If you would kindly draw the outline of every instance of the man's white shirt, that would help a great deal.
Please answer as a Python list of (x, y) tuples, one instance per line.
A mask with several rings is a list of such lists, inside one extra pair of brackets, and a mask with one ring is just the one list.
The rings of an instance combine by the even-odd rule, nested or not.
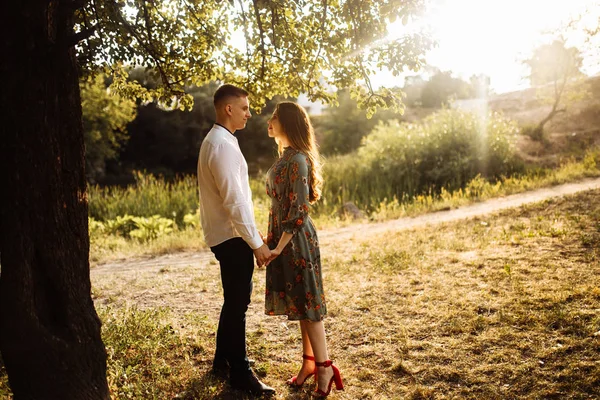
[(237, 138), (225, 128), (219, 125), (215, 124), (203, 141), (200, 150), (198, 164), (198, 178), (200, 213), (201, 223), (207, 246), (212, 247), (232, 238), (240, 237), (247, 242), (252, 249), (257, 249), (264, 243), (256, 227), (253, 207), (251, 190), (249, 184), (247, 163), (240, 149)]

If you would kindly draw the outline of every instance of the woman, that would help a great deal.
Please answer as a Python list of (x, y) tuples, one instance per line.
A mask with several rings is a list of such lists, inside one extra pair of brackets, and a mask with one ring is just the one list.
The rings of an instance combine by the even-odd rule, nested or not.
[(329, 395), (333, 382), (338, 390), (344, 389), (339, 371), (329, 359), (324, 328), (322, 320), (326, 313), (326, 305), (322, 282), (319, 246), (315, 228), (308, 214), (309, 204), (319, 200), (322, 180), (320, 172), (319, 155), (316, 147), (313, 129), (306, 111), (300, 106), (291, 102), (280, 102), (268, 122), (268, 133), (278, 144), (280, 157), (267, 173), (267, 192), (272, 201), (269, 217), (267, 243), (272, 250), (272, 256), (266, 272), (266, 314), (271, 315), (287, 315), (289, 320), (299, 320), (303, 347), (303, 363), (298, 374), (289, 380), (288, 384), (296, 388), (301, 387), (309, 377), (316, 374), (317, 388), (314, 394), (323, 397)]

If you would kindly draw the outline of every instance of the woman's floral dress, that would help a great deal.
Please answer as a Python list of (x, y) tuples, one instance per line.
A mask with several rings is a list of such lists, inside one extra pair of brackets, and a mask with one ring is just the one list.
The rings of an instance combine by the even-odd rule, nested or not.
[(280, 255), (266, 267), (266, 288), (265, 309), (267, 315), (287, 315), (289, 320), (304, 320), (321, 321), (326, 313), (326, 306), (322, 283), (320, 253), (316, 230), (308, 214), (309, 204), (310, 170), (311, 166), (309, 158), (302, 153), (288, 146), (284, 151), (281, 157), (267, 172), (267, 192), (272, 200), (269, 216), (268, 244), (271, 249), (276, 248), (283, 232), (293, 233), (293, 237)]

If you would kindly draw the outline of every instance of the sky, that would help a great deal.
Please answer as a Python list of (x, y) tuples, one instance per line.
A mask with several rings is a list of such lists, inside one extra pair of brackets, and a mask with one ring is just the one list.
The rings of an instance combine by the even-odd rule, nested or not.
[[(583, 14), (587, 21), (597, 21), (600, 13), (600, 0), (432, 0), (429, 8), (416, 25), (429, 27), (438, 46), (427, 54), (427, 63), (444, 71), (452, 71), (455, 76), (468, 80), (470, 76), (483, 73), (491, 77), (491, 87), (497, 94), (529, 87), (525, 78), (527, 71), (521, 62), (531, 54), (533, 49), (541, 44), (549, 42), (560, 26), (565, 24), (573, 17)], [(375, 85), (390, 84), (391, 80), (399, 80), (397, 86), (403, 86), (403, 78), (395, 78), (387, 73), (380, 73), (374, 80)], [(390, 39), (404, 35), (407, 29), (398, 22), (389, 26)], [(597, 56), (592, 68), (587, 64), (584, 72), (591, 74), (599, 73)], [(574, 46), (580, 43), (581, 37), (574, 35), (568, 38)]]

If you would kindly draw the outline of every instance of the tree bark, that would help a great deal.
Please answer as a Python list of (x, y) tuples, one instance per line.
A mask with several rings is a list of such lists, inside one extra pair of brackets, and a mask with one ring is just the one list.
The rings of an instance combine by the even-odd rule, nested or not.
[(558, 114), (564, 112), (566, 112), (566, 109), (559, 109), (557, 110), (554, 106), (553, 108), (549, 114), (538, 124), (537, 129), (541, 132), (543, 132), (545, 125)]
[(73, 30), (74, 1), (23, 0), (19, 1), (2, 1), (0, 7), (2, 40), (0, 44), (2, 87), (0, 98), (2, 138), (0, 142), (0, 158), (3, 164), (0, 173), (0, 266), (0, 348), (15, 400), (26, 399), (109, 399), (106, 375), (106, 353), (100, 334), (101, 324), (92, 302), (89, 263), (88, 211), (84, 165), (84, 149), (78, 72), (72, 38)]

